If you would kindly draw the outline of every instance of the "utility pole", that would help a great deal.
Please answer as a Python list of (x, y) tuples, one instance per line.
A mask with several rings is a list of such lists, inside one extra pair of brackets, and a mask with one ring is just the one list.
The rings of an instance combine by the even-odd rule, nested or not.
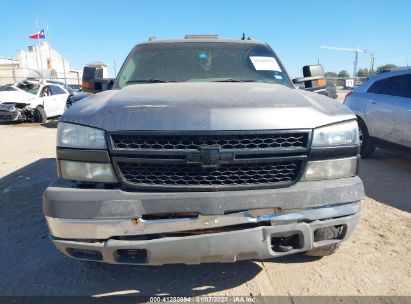
[(63, 69), (64, 81), (67, 88), (67, 80), (65, 66), (65, 61), (63, 57)]
[(49, 66), (46, 68), (51, 69), (53, 68), (52, 56), (51, 47), (51, 43), (49, 33), (48, 25), (47, 23), (46, 32), (46, 36), (47, 34), (46, 38), (48, 42), (49, 55), (50, 59), (50, 68)]
[[(43, 81), (44, 80), (44, 76), (43, 65), (41, 51), (42, 53), (41, 46), (40, 42), (39, 41), (36, 47), (38, 50), (39, 48), (40, 62), (40, 66), (42, 78), (41, 80)], [(37, 32), (39, 32), (39, 30), (37, 18), (36, 16), (36, 24)], [(41, 38), (37, 38), (38, 41)], [(36, 56), (37, 58), (37, 55)]]
[(355, 51), (355, 58), (353, 71), (354, 85), (356, 84), (357, 71), (358, 59), (358, 51)]
[(371, 64), (370, 73), (373, 73), (374, 71), (374, 56), (372, 52), (370, 58)]
[(343, 51), (352, 51), (355, 53), (355, 57), (353, 70), (353, 74), (354, 86), (356, 83), (356, 78), (358, 63), (358, 54), (361, 53), (367, 53), (367, 50), (356, 48), (355, 49), (351, 48), (344, 48), (332, 46), (320, 46), (321, 48), (328, 49)]

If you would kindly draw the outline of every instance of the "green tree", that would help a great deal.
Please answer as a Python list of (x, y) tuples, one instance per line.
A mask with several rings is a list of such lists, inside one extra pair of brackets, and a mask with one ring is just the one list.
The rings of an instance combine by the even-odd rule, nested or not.
[(339, 79), (340, 78), (344, 78), (345, 79), (350, 78), (350, 77), (349, 73), (345, 70), (341, 70), (338, 74)]
[(357, 77), (365, 78), (369, 76), (369, 74), (370, 74), (368, 69), (366, 68), (362, 69), (360, 68), (357, 72)]
[(345, 79), (351, 78), (350, 77), (350, 76), (346, 70), (341, 70), (338, 74), (338, 78), (339, 78), (337, 82), (337, 85), (340, 86), (345, 86)]
[(326, 72), (325, 75), (326, 78), (337, 78), (338, 76), (338, 74), (334, 72)]
[(385, 70), (389, 70), (393, 69), (397, 67), (395, 64), (387, 64), (380, 66), (377, 68), (377, 72), (381, 72)]

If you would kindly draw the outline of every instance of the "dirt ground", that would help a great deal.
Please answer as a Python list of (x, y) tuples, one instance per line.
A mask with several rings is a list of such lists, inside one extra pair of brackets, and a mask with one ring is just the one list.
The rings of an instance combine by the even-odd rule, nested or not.
[[(48, 230), (42, 214), (41, 205), (42, 192), (55, 177), (55, 153), (56, 121), (45, 125), (29, 124), (0, 125), (0, 295), (82, 295), (108, 297), (117, 294), (142, 295), (183, 295), (187, 296), (210, 295), (282, 295), (286, 296), (313, 295), (411, 295), (411, 156), (378, 150), (373, 158), (361, 161), (360, 170), (367, 194), (360, 223), (353, 235), (335, 255), (321, 259), (296, 256), (261, 262), (251, 261), (228, 264), (213, 264), (190, 266), (175, 265), (158, 267), (124, 266), (89, 263), (69, 259), (57, 251), (48, 239)], [(410, 298), (404, 298), (404, 303)]]

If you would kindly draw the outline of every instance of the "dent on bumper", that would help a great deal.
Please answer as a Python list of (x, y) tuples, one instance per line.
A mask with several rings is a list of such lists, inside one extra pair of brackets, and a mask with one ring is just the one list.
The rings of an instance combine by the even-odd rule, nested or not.
[[(352, 233), (359, 219), (359, 213), (339, 218), (308, 223), (294, 223), (260, 227), (235, 231), (180, 237), (169, 237), (150, 240), (119, 240), (113, 239), (97, 242), (83, 242), (57, 239), (53, 239), (55, 246), (66, 255), (79, 259), (91, 260), (115, 264), (133, 264), (156, 265), (181, 263), (188, 264), (194, 264), (212, 262), (232, 262), (247, 259), (266, 259), (301, 252), (307, 251), (334, 243), (338, 243), (348, 238)], [(319, 228), (342, 225), (344, 232), (341, 238), (315, 242), (314, 231)], [(273, 246), (272, 238), (284, 237), (297, 235), (299, 239), (298, 246), (287, 252), (277, 252)], [(74, 252), (82, 252), (86, 254), (80, 256)], [(129, 253), (125, 255), (120, 252)]]
[(256, 209), (224, 215), (214, 215), (204, 216), (200, 215), (193, 218), (181, 218), (167, 219), (147, 220), (140, 218), (110, 219), (60, 219), (45, 216), (52, 236), (67, 239), (107, 239), (118, 236), (130, 236), (168, 233), (208, 229), (246, 224), (256, 224), (265, 222), (274, 225), (279, 225), (288, 223), (305, 222), (310, 222), (323, 219), (340, 217), (360, 213), (360, 202), (326, 207), (284, 211), (269, 209)]
[(196, 212), (202, 215), (220, 215), (254, 209), (278, 208), (282, 210), (288, 210), (306, 208), (312, 208), (356, 202), (362, 200), (365, 196), (362, 182), (358, 177), (342, 178), (342, 179), (306, 182), (299, 182), (288, 188), (241, 191), (172, 193), (150, 192), (128, 192), (120, 190), (100, 189), (82, 189), (76, 188), (69, 182), (59, 179), (52, 183), (46, 190), (43, 196), (43, 211), (47, 217), (63, 219), (112, 219), (139, 218), (143, 215), (161, 213)]

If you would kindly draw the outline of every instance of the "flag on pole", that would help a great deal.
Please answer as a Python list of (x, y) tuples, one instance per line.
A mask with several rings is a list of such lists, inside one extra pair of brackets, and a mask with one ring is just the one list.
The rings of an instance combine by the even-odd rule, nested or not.
[(29, 36), (30, 39), (44, 39), (45, 37), (44, 30), (42, 30)]

